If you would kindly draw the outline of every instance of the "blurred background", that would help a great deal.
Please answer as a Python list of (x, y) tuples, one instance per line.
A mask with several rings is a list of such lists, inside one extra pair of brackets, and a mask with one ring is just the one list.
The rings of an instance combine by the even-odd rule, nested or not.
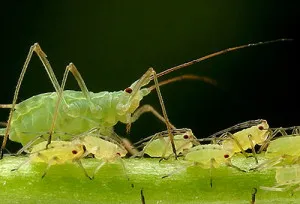
[[(39, 1), (24, 2), (8, 1), (1, 6), (1, 43), (0, 80), (1, 92), (0, 103), (11, 103), (15, 87), (30, 46), (37, 41), (47, 54), (58, 80), (61, 81), (65, 67), (72, 61), (80, 71), (90, 91), (94, 92), (123, 90), (136, 80), (150, 67), (154, 67), (157, 72), (229, 47), (256, 42), (272, 40), (280, 38), (294, 38), (293, 42), (276, 43), (245, 49), (219, 56), (172, 73), (161, 78), (161, 80), (185, 74), (192, 74), (211, 77), (218, 82), (218, 87), (198, 81), (182, 81), (161, 87), (161, 90), (170, 120), (176, 127), (187, 127), (192, 129), (198, 138), (205, 137), (217, 131), (247, 120), (262, 118), (267, 119), (271, 127), (300, 125), (298, 96), (300, 91), (298, 81), (299, 60), (297, 60), (299, 41), (297, 27), (299, 28), (299, 7), (294, 0), (286, 3), (268, 0), (260, 1), (202, 1), (93, 1), (83, 3), (79, 1), (63, 1), (58, 3)], [(19, 102), (40, 93), (53, 91), (53, 88), (40, 61), (35, 55), (31, 62), (19, 95)], [(145, 114), (133, 125), (129, 137), (133, 142), (166, 129), (152, 114)], [(160, 110), (157, 94), (153, 93), (143, 99), (142, 104), (150, 104)], [(79, 90), (75, 80), (69, 76), (66, 89)], [(7, 121), (8, 109), (0, 109), (0, 121)], [(118, 125), (116, 131), (125, 137), (125, 125)], [(10, 143), (11, 148), (15, 144)]]

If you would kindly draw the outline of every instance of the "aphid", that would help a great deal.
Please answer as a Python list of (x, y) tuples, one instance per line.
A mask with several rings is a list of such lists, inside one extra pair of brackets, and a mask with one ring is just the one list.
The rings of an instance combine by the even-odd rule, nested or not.
[[(212, 188), (212, 169), (214, 168), (218, 168), (222, 165), (226, 165), (234, 168), (240, 171), (244, 171), (239, 168), (240, 167), (234, 166), (231, 162), (231, 158), (234, 154), (234, 152), (230, 149), (225, 149), (225, 147), (221, 145), (217, 144), (209, 144), (205, 145), (199, 145), (192, 148), (185, 152), (184, 160), (190, 161), (193, 162), (193, 165), (198, 165), (202, 168), (206, 169), (210, 169), (210, 185)], [(172, 173), (162, 177), (164, 178), (167, 177), (175, 173), (175, 172)]]
[[(80, 159), (86, 156), (86, 149), (85, 145), (71, 142), (67, 141), (52, 141), (46, 150), (45, 147), (48, 141), (44, 141), (33, 146), (31, 151), (30, 152), (29, 160), (25, 162), (38, 163), (47, 163), (47, 166), (42, 176), (42, 178), (44, 178), (49, 169), (52, 165), (58, 165), (62, 164), (75, 162), (81, 167), (84, 172), (85, 176), (86, 176), (91, 179), (92, 179), (87, 173), (80, 161)], [(22, 163), (18, 168), (12, 170), (18, 170), (25, 163)]]
[[(152, 80), (154, 80), (159, 99), (163, 113), (163, 117), (167, 127), (173, 151), (176, 157), (176, 151), (171, 130), (172, 125), (170, 125), (159, 88), (157, 78), (171, 72), (188, 66), (215, 56), (243, 48), (277, 42), (288, 41), (291, 39), (279, 39), (277, 40), (244, 45), (226, 49), (200, 58), (174, 67), (157, 74), (153, 68), (149, 68), (141, 78), (123, 91), (93, 93), (88, 91), (84, 81), (74, 64), (70, 63), (66, 68), (61, 87), (59, 84), (47, 58), (40, 46), (36, 43), (31, 47), (19, 78), (13, 98), (12, 104), (5, 104), (0, 107), (11, 109), (8, 119), (7, 126), (4, 132), (4, 139), (0, 150), (2, 159), (4, 149), (9, 136), (12, 141), (20, 142), (24, 145), (37, 136), (35, 135), (25, 135), (21, 132), (49, 132), (48, 144), (50, 144), (52, 136), (54, 130), (75, 134), (79, 134), (97, 126), (101, 134), (108, 136), (113, 131), (113, 127), (118, 121), (127, 124), (131, 124), (134, 113), (137, 109), (142, 98), (150, 93), (152, 90), (144, 87)], [(33, 52), (36, 53), (42, 62), (55, 89), (56, 93), (46, 93), (34, 96), (24, 101), (17, 104), (18, 93)], [(69, 71), (73, 74), (79, 85), (81, 92), (75, 91), (63, 91)], [(64, 135), (53, 135), (55, 138), (60, 137), (65, 141)], [(143, 105), (140, 112), (146, 112), (149, 110), (143, 110)]]
[(223, 138), (222, 145), (223, 145), (225, 149), (232, 149), (234, 153), (242, 152), (247, 158), (247, 155), (244, 150), (251, 149), (254, 157), (256, 161), (257, 164), (258, 162), (255, 151), (254, 146), (256, 145), (260, 145), (264, 144), (264, 143), (268, 137), (270, 132), (269, 130), (269, 126), (266, 120), (262, 120), (260, 124), (244, 129), (233, 134), (232, 134), (228, 132), (221, 136), (222, 140)]
[(107, 137), (106, 140), (99, 137), (99, 135), (87, 134), (89, 135), (84, 136), (77, 140), (77, 143), (79, 143), (83, 144), (86, 148), (87, 154), (91, 154), (97, 159), (101, 160), (101, 162), (96, 168), (91, 178), (94, 178), (95, 175), (100, 169), (104, 165), (109, 162), (119, 161), (121, 163), (126, 176), (125, 166), (120, 158), (126, 156), (127, 152), (127, 151), (122, 145), (115, 141)]
[(299, 150), (300, 142), (300, 135), (287, 135), (278, 138), (270, 142), (267, 149), (265, 153), (265, 158), (269, 160), (264, 162), (257, 166), (254, 170), (261, 170), (266, 168), (270, 168), (281, 163), (288, 164), (293, 164), (299, 162), (300, 156), (300, 148)]
[[(168, 138), (168, 133), (167, 131), (164, 131), (157, 133), (153, 136), (151, 136), (142, 140), (135, 144), (138, 144), (147, 140), (149, 140), (146, 144), (143, 149), (139, 154), (142, 156), (143, 154), (147, 154), (151, 157), (160, 157), (164, 158), (164, 157), (168, 158), (169, 156), (173, 154), (173, 153), (169, 137)], [(196, 139), (191, 129), (184, 128), (182, 129), (174, 129), (173, 128), (172, 133), (174, 137), (174, 142), (177, 154), (181, 153), (185, 150), (192, 148), (193, 144), (196, 140)]]
[(263, 186), (259, 187), (264, 190), (273, 191), (286, 191), (290, 190), (292, 192), (299, 191), (300, 189), (300, 164), (295, 164), (293, 165), (284, 166), (280, 167), (276, 167), (276, 173), (275, 177), (277, 185), (276, 183), (276, 185), (272, 187), (267, 187)]

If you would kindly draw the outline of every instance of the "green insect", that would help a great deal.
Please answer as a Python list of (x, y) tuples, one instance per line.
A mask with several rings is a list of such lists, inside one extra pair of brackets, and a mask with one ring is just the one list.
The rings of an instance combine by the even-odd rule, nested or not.
[[(170, 157), (173, 153), (169, 137), (168, 138), (168, 133), (167, 131), (164, 131), (157, 133), (153, 136), (144, 139), (134, 144), (136, 145), (146, 141), (147, 140), (149, 140), (145, 145), (140, 153), (137, 153), (141, 156), (144, 154), (150, 155), (148, 156), (153, 157), (157, 157), (166, 158)], [(192, 148), (193, 144), (196, 140), (196, 139), (191, 129), (183, 128), (181, 129), (174, 129), (173, 128), (172, 133), (174, 137), (174, 141), (176, 149), (177, 154), (181, 153), (185, 150)]]
[[(8, 119), (6, 128), (1, 130), (1, 133), (4, 137), (1, 148), (1, 159), (3, 156), (3, 151), (7, 143), (8, 137), (13, 141), (21, 143), (24, 146), (38, 135), (32, 134), (28, 134), (28, 132), (39, 132), (48, 133), (49, 137), (47, 145), (51, 143), (52, 137), (67, 140), (66, 135), (59, 134), (59, 132), (66, 132), (74, 135), (79, 134), (93, 128), (97, 127), (102, 135), (110, 136), (114, 126), (119, 122), (125, 123), (129, 127), (143, 112), (156, 112), (151, 109), (143, 107), (138, 108), (143, 97), (149, 94), (152, 89), (146, 87), (153, 79), (155, 84), (155, 88), (157, 92), (161, 106), (163, 115), (158, 118), (163, 118), (163, 122), (166, 124), (173, 151), (176, 157), (176, 150), (171, 131), (173, 127), (169, 121), (162, 97), (160, 92), (159, 85), (157, 78), (171, 72), (221, 54), (244, 48), (270, 43), (286, 41), (291, 41), (288, 39), (280, 39), (276, 40), (244, 45), (226, 49), (200, 58), (177, 66), (166, 70), (157, 75), (153, 68), (149, 68), (141, 78), (123, 91), (107, 92), (106, 91), (97, 93), (89, 92), (82, 77), (74, 64), (70, 63), (66, 68), (61, 86), (58, 82), (48, 60), (46, 55), (42, 50), (39, 44), (35, 43), (30, 49), (17, 84), (12, 104), (6, 104), (0, 105), (1, 108), (11, 108)], [(31, 58), (34, 52), (37, 54), (44, 66), (55, 89), (55, 93), (46, 93), (34, 96), (17, 104), (17, 100), (20, 88), (26, 71)], [(77, 81), (81, 91), (63, 91), (70, 70)]]
[(276, 185), (272, 187), (267, 187), (263, 186), (259, 187), (264, 190), (273, 191), (291, 191), (292, 193), (300, 190), (300, 176), (299, 178), (300, 172), (300, 164), (293, 164), (295, 165), (290, 165), (279, 167), (276, 168), (276, 173), (275, 177), (277, 185), (276, 183)]
[(223, 139), (222, 144), (223, 145), (225, 149), (232, 149), (234, 153), (242, 152), (247, 158), (245, 151), (245, 150), (250, 149), (252, 149), (252, 153), (256, 161), (257, 164), (258, 162), (255, 151), (254, 146), (257, 145), (263, 145), (264, 143), (267, 139), (270, 133), (269, 126), (266, 120), (262, 120), (258, 125), (255, 125), (248, 128), (246, 128), (233, 134), (229, 133), (229, 132), (220, 137)]
[[(194, 163), (193, 164), (189, 166), (196, 165), (202, 167), (200, 168), (209, 169), (210, 171), (210, 185), (212, 188), (212, 169), (214, 168), (218, 168), (222, 165), (226, 165), (234, 168), (240, 171), (245, 171), (238, 168), (240, 167), (234, 166), (231, 162), (231, 158), (234, 154), (234, 151), (231, 149), (225, 149), (225, 147), (221, 145), (217, 144), (207, 144), (205, 145), (198, 145), (191, 148), (185, 152), (184, 153), (184, 157), (185, 158), (183, 159)], [(173, 172), (165, 176), (163, 176), (163, 178), (167, 177), (175, 173), (176, 172)]]
[(129, 180), (127, 175), (126, 174), (124, 163), (122, 162), (121, 157), (125, 157), (128, 153), (126, 149), (118, 142), (109, 137), (105, 137), (105, 139), (102, 139), (100, 135), (91, 133), (87, 133), (89, 134), (83, 134), (84, 136), (77, 139), (75, 139), (75, 143), (83, 144), (86, 148), (86, 150), (88, 154), (92, 154), (96, 159), (101, 160), (100, 164), (98, 165), (94, 171), (93, 175), (91, 176), (92, 180), (96, 174), (106, 163), (110, 162), (119, 161), (121, 164), (126, 175), (128, 180)]
[(76, 162), (82, 169), (85, 175), (86, 176), (90, 179), (93, 179), (87, 173), (80, 160), (87, 155), (86, 148), (83, 144), (76, 143), (68, 141), (52, 141), (50, 145), (49, 145), (47, 149), (45, 147), (47, 143), (47, 141), (43, 141), (43, 142), (37, 144), (33, 146), (30, 152), (29, 160), (28, 160), (15, 169), (13, 169), (13, 171), (17, 170), (26, 163), (30, 162), (31, 163), (47, 163), (47, 166), (42, 176), (43, 179), (52, 165), (60, 165), (62, 164)]
[(298, 134), (296, 135), (285, 135), (278, 138), (270, 142), (265, 153), (265, 157), (267, 160), (256, 167), (252, 170), (260, 170), (268, 168), (272, 168), (273, 166), (298, 163), (300, 160), (300, 151), (299, 147), (300, 143), (300, 135)]

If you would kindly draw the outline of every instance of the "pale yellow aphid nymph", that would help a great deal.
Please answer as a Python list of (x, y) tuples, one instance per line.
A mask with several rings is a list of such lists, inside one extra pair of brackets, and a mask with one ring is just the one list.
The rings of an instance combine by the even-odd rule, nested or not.
[[(169, 137), (167, 137), (168, 133), (167, 131), (163, 131), (158, 133), (151, 137), (151, 139), (145, 146), (142, 151), (143, 153), (148, 155), (151, 157), (168, 157), (173, 154), (173, 153)], [(183, 151), (192, 148), (193, 144), (193, 141), (195, 141), (195, 137), (191, 129), (184, 128), (182, 129), (176, 129), (172, 130), (172, 132), (174, 136), (174, 142), (176, 150), (178, 154), (182, 153)]]
[(208, 144), (206, 145), (199, 145), (192, 148), (186, 153), (184, 159), (190, 161), (196, 162), (197, 164), (198, 165), (205, 169), (213, 168), (217, 168), (222, 164), (231, 164), (229, 159), (233, 156), (234, 152), (230, 150), (225, 149), (222, 145), (214, 144)]
[[(59, 165), (67, 163), (71, 163), (75, 162), (83, 169), (85, 176), (86, 176), (91, 179), (91, 178), (87, 173), (82, 165), (80, 161), (80, 159), (86, 156), (86, 148), (83, 144), (66, 141), (52, 141), (50, 145), (49, 145), (47, 149), (45, 148), (48, 141), (44, 141), (33, 146), (31, 151), (30, 152), (29, 160), (25, 162), (36, 163), (46, 163), (47, 167), (44, 172), (42, 176), (42, 178), (45, 176), (49, 169), (52, 165)], [(24, 163), (23, 163), (17, 168), (12, 170), (16, 170), (20, 168)]]

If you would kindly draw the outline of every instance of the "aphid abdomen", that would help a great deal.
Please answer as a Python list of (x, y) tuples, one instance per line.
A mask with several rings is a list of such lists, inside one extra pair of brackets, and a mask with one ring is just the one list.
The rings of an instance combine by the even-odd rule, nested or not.
[[(81, 92), (73, 91), (64, 91), (64, 97), (66, 104), (63, 101), (60, 107), (54, 130), (53, 139), (58, 138), (62, 140), (71, 140), (71, 135), (75, 135), (89, 130), (95, 127), (99, 127), (101, 133), (106, 134), (111, 133), (112, 127), (118, 121), (114, 121), (110, 124), (105, 122), (102, 118), (106, 116), (104, 111), (106, 107), (102, 107), (97, 104), (94, 104), (86, 100)], [(54, 111), (57, 98), (57, 93), (45, 93), (30, 98), (18, 104), (12, 119), (10, 134), (10, 139), (13, 141), (19, 142), (24, 145), (26, 144), (40, 134), (47, 134), (52, 124)], [(62, 134), (67, 133), (69, 134)]]
[(198, 163), (201, 164), (202, 168), (206, 169), (211, 168), (212, 160), (212, 159), (216, 162), (213, 162), (213, 167), (217, 168), (222, 164), (226, 163), (226, 159), (230, 158), (232, 155), (232, 153), (225, 151), (221, 145), (210, 144), (208, 145), (199, 145), (195, 147), (190, 149), (190, 150), (185, 156), (185, 160), (193, 161)]
[(300, 141), (300, 135), (296, 135), (294, 136), (289, 136), (281, 137), (270, 142), (265, 154), (267, 158), (273, 158), (278, 157), (283, 155), (296, 156), (300, 156), (300, 147), (299, 149)]

